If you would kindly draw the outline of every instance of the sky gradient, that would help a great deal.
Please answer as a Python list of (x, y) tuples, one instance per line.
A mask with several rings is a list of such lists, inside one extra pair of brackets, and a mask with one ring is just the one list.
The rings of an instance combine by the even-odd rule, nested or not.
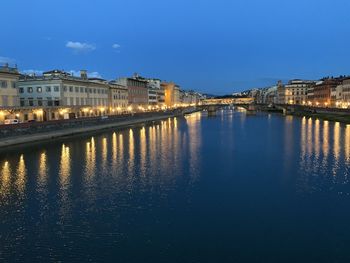
[(77, 72), (81, 69), (86, 69), (94, 76), (101, 76), (107, 79), (131, 75), (135, 72), (147, 77), (157, 77), (164, 80), (177, 82), (185, 89), (191, 89), (216, 94), (225, 94), (250, 88), (272, 85), (279, 79), (284, 80), (295, 78), (316, 79), (330, 75), (350, 75), (350, 21), (349, 16), (350, 2), (346, 0), (226, 0), (122, 0), (62, 0), (58, 1), (36, 0), (10, 0), (1, 3), (3, 25), (1, 30), (0, 53), (0, 62), (8, 61), (12, 63), (17, 63), (20, 70), (26, 72), (35, 71), (39, 72), (56, 68)]

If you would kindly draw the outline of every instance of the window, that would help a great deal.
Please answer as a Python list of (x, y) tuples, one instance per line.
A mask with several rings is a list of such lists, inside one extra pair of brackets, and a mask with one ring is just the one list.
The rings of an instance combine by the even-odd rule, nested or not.
[(54, 90), (55, 92), (59, 92), (59, 86), (54, 86)]
[(67, 89), (67, 86), (64, 86), (64, 90), (66, 93)]
[(75, 87), (75, 92), (79, 92), (79, 87)]
[(82, 87), (80, 87), (80, 93), (83, 93), (84, 92), (84, 88)]
[(73, 92), (73, 87), (71, 86), (69, 86), (69, 92)]
[(25, 103), (23, 98), (21, 98), (20, 101), (20, 106), (23, 106), (21, 107), (25, 106)]
[(24, 93), (24, 89), (23, 88), (19, 88), (19, 93)]
[(53, 102), (51, 97), (47, 97), (47, 106), (53, 106)]
[(42, 98), (37, 98), (37, 102), (38, 106), (42, 106), (43, 105)]
[(46, 92), (51, 92), (51, 87), (50, 86), (46, 86)]
[(15, 81), (11, 81), (11, 86), (12, 88), (16, 88), (17, 86)]
[(42, 93), (42, 87), (37, 87), (37, 91), (38, 93)]
[(27, 93), (32, 93), (33, 92), (33, 88), (31, 87), (27, 87)]
[(29, 106), (33, 106), (33, 98), (28, 98)]
[(8, 85), (6, 80), (0, 80), (1, 89), (2, 88), (7, 88), (7, 84)]

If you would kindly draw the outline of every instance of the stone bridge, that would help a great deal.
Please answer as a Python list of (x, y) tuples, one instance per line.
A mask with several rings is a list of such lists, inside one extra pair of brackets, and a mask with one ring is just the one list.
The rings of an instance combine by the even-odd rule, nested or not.
[(203, 104), (196, 107), (199, 109), (208, 111), (208, 113), (213, 113), (220, 109), (222, 109), (228, 107), (237, 107), (244, 108), (247, 112), (252, 113), (256, 113), (257, 110), (256, 105), (252, 104), (236, 103), (232, 103), (228, 104)]

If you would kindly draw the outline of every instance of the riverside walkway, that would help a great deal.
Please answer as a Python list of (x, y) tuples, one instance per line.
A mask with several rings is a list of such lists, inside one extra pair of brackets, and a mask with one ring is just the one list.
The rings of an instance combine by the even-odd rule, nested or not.
[[(9, 148), (31, 144), (35, 144), (74, 136), (85, 135), (108, 129), (117, 128), (122, 128), (129, 127), (135, 125), (157, 121), (182, 115), (182, 112), (169, 112), (165, 113), (157, 113), (138, 115), (137, 114), (119, 118), (112, 119), (106, 118), (99, 118), (99, 122), (95, 124), (91, 124), (88, 126), (81, 126), (86, 125), (88, 121), (86, 120), (82, 122), (77, 120), (76, 122), (79, 127), (72, 127), (61, 129), (44, 131), (38, 132), (34, 132), (30, 134), (23, 134), (15, 136), (11, 136), (0, 138), (0, 151), (8, 150)], [(53, 124), (48, 123), (46, 124), (41, 124), (43, 127), (48, 126)], [(14, 130), (18, 128), (13, 125)], [(56, 127), (50, 127), (50, 129), (54, 129)], [(33, 124), (36, 125), (37, 123)]]

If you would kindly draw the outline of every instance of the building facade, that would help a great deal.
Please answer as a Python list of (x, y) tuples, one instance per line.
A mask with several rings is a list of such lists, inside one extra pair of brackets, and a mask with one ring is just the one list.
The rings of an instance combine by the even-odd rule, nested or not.
[(316, 83), (313, 87), (313, 96), (311, 100), (310, 98), (310, 104), (314, 106), (326, 107), (330, 107), (332, 103), (331, 96), (332, 90), (334, 91), (335, 90), (337, 86), (341, 84), (341, 80), (337, 79), (326, 79), (324, 80)]
[[(81, 71), (81, 77), (75, 77), (66, 72), (59, 70), (45, 72), (40, 76), (32, 76), (26, 75), (21, 77), (18, 83), (20, 102), (20, 106), (28, 112), (24, 114), (24, 121), (32, 119), (44, 120), (61, 119), (76, 117), (104, 115), (108, 113), (109, 99), (109, 86), (107, 82), (101, 79), (88, 79), (85, 71)], [(38, 111), (42, 111), (42, 118), (37, 117), (38, 114), (31, 114), (30, 109), (40, 109)]]
[(308, 98), (308, 92), (309, 88), (313, 85), (312, 81), (303, 80), (295, 79), (297, 80), (292, 80), (287, 83), (289, 84), (284, 85), (280, 82), (279, 82), (277, 87), (278, 99), (279, 104), (290, 104), (303, 105), (307, 104)]
[(12, 68), (8, 66), (8, 64), (3, 65), (5, 66), (0, 67), (0, 107), (12, 107), (19, 106), (19, 99), (17, 85), (18, 80), (20, 76), (19, 72), (18, 72), (17, 68)]
[(180, 97), (180, 87), (174, 83), (172, 82), (166, 83), (168, 82), (162, 82), (161, 85), (165, 92), (165, 105), (168, 107), (174, 107), (178, 106), (181, 102)]
[(113, 82), (109, 82), (109, 89), (110, 87), (109, 94), (109, 104), (110, 110), (111, 112), (118, 111), (116, 112), (125, 111), (128, 106), (128, 90), (126, 86), (124, 86), (112, 81)]
[(338, 107), (341, 108), (350, 108), (350, 78), (347, 78), (343, 80), (341, 84), (336, 87), (335, 91), (331, 92), (331, 100), (333, 101), (332, 106)]
[(131, 78), (121, 78), (116, 81), (119, 84), (123, 86), (127, 87), (128, 93), (128, 102), (130, 106), (135, 107), (146, 107), (148, 106), (149, 98), (149, 94), (147, 84), (148, 83), (144, 80), (139, 79), (135, 77)]

